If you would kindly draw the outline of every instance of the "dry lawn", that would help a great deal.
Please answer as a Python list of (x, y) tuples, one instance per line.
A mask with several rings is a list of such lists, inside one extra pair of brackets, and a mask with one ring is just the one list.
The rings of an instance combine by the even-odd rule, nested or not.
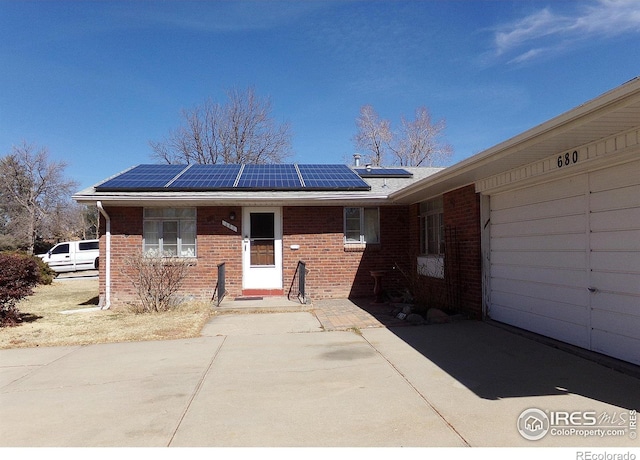
[(77, 280), (56, 280), (49, 286), (38, 286), (33, 295), (21, 301), (18, 307), (24, 318), (21, 326), (0, 328), (0, 349), (27, 347), (77, 345), (113, 342), (177, 339), (198, 336), (203, 326), (213, 314), (213, 309), (207, 304), (194, 302), (182, 305), (173, 311), (149, 314), (137, 314), (125, 309), (84, 311), (65, 315), (61, 311), (89, 309), (98, 305), (98, 281), (94, 279), (79, 279)]

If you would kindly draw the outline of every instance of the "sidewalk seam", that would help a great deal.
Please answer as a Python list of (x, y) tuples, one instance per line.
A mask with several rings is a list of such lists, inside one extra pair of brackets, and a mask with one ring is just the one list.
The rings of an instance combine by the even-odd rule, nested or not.
[(472, 447), (469, 443), (462, 435), (443, 415), (418, 389), (392, 362), (369, 341), (366, 337), (362, 336), (362, 337), (369, 345), (373, 349), (399, 374), (402, 378), (419, 396), (436, 414), (450, 429), (454, 433), (458, 436), (460, 440), (464, 443), (466, 447)]
[(13, 366), (2, 366), (6, 368), (10, 367), (25, 368), (31, 368), (27, 373), (8, 383), (0, 388), (4, 394), (5, 389), (9, 388), (9, 392), (11, 392), (10, 388), (15, 384), (41, 370), (50, 366), (51, 365), (88, 346), (89, 345), (75, 345), (71, 346), (71, 350), (64, 354), (51, 361), (47, 362), (43, 364), (27, 365)]
[(167, 444), (167, 447), (171, 447), (171, 445), (183, 421), (191, 407), (192, 404), (195, 398), (199, 393), (210, 370), (212, 366), (220, 352), (225, 342), (226, 342), (227, 336), (224, 336), (222, 341), (214, 353), (209, 363), (204, 371), (187, 403), (185, 408), (178, 421), (175, 427)]

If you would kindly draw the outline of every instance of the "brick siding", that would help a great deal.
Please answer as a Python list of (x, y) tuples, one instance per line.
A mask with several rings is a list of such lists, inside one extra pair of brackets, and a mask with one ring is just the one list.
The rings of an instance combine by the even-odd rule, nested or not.
[[(307, 291), (313, 299), (329, 298), (362, 297), (373, 295), (374, 280), (369, 272), (373, 270), (389, 270), (388, 275), (383, 278), (383, 286), (387, 289), (398, 288), (398, 277), (393, 271), (394, 262), (402, 254), (406, 253), (408, 245), (408, 208), (403, 206), (396, 207), (380, 207), (380, 244), (366, 245), (366, 248), (353, 248), (345, 247), (343, 229), (343, 207), (284, 207), (283, 212), (283, 256), (285, 291), (289, 290), (299, 260), (305, 261), (307, 269)], [(290, 245), (299, 245), (300, 249), (294, 251), (290, 249)], [(294, 286), (296, 295), (298, 288)]]
[[(447, 193), (443, 196), (444, 218), (447, 240), (445, 279), (414, 275), (417, 270), (416, 257), (419, 251), (419, 229), (418, 206), (380, 206), (380, 243), (362, 247), (345, 245), (343, 241), (343, 207), (331, 206), (305, 207), (283, 207), (283, 288), (285, 295), (290, 292), (295, 297), (298, 292), (296, 270), (299, 261), (305, 261), (307, 270), (306, 294), (313, 299), (373, 296), (374, 280), (370, 274), (371, 270), (388, 270), (382, 282), (386, 290), (401, 290), (406, 287), (411, 287), (418, 301), (423, 305), (458, 310), (476, 318), (481, 318), (482, 288), (479, 214), (480, 210), (479, 196), (471, 185)], [(202, 300), (211, 300), (217, 283), (217, 265), (225, 261), (227, 293), (231, 297), (241, 296), (242, 292), (242, 208), (230, 206), (218, 207), (197, 207), (197, 257), (183, 286), (183, 294)], [(111, 219), (111, 300), (114, 307), (136, 298), (131, 283), (125, 275), (127, 254), (141, 252), (142, 245), (143, 207), (106, 207)], [(105, 296), (105, 221), (101, 215), (100, 274), (100, 295)], [(233, 223), (238, 229), (237, 233), (221, 224), (223, 220), (229, 221), (231, 212), (237, 216)], [(412, 280), (402, 276), (396, 265), (402, 267)]]
[[(285, 294), (298, 295), (295, 274), (298, 261), (305, 261), (307, 269), (307, 295), (313, 299), (373, 296), (374, 281), (370, 274), (371, 270), (388, 269), (388, 275), (383, 280), (384, 287), (388, 289), (399, 288), (399, 279), (393, 267), (398, 257), (407, 253), (408, 241), (408, 208), (403, 206), (380, 207), (380, 244), (369, 245), (363, 249), (350, 250), (343, 244), (343, 207), (283, 207), (283, 288)], [(226, 275), (226, 287), (229, 297), (242, 295), (242, 207), (197, 207), (197, 256), (182, 289), (183, 294), (202, 300), (208, 300), (212, 298), (217, 281), (217, 265), (225, 261)], [(127, 268), (126, 258), (128, 254), (141, 252), (142, 246), (143, 207), (105, 207), (111, 219), (111, 303), (116, 307), (136, 298), (131, 283), (124, 273)], [(100, 226), (101, 230), (100, 261), (106, 260), (105, 221), (101, 215)], [(231, 211), (237, 216), (233, 224), (239, 229), (237, 233), (222, 225), (222, 220), (228, 221)], [(105, 291), (105, 263), (100, 263), (100, 293), (103, 298)], [(299, 250), (292, 250), (290, 245), (299, 245)]]
[[(475, 191), (474, 184), (443, 194), (443, 214), (445, 230), (445, 270), (444, 279), (425, 276), (419, 276), (416, 291), (417, 300), (426, 308), (434, 307), (464, 313), (473, 319), (480, 319), (482, 315), (482, 283), (481, 260), (480, 211), (480, 196)], [(419, 204), (410, 207), (411, 223), (411, 243), (415, 254), (419, 253), (420, 244), (419, 213)], [(418, 271), (415, 263), (411, 269)]]

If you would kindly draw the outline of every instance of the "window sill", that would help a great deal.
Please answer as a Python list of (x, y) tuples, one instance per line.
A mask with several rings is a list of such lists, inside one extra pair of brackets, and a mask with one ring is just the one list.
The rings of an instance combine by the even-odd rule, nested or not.
[[(191, 266), (196, 266), (198, 261), (197, 257), (190, 256), (186, 257), (170, 256), (164, 256), (156, 260), (161, 260), (163, 264), (167, 265), (178, 264), (185, 264)], [(155, 263), (151, 258), (147, 261), (150, 263)]]
[(344, 243), (344, 252), (366, 252), (364, 250), (377, 252), (381, 250), (381, 245), (378, 243)]
[(192, 255), (186, 256), (168, 255), (164, 255), (158, 258), (167, 259), (178, 259), (183, 260), (181, 259), (188, 260), (197, 260), (197, 256), (190, 256)]

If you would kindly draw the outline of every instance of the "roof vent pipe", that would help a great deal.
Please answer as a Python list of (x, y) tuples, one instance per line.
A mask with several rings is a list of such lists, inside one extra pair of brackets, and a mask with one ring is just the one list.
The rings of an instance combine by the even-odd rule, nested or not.
[(367, 172), (371, 172), (372, 166), (371, 168), (371, 164), (366, 164), (366, 167), (365, 165)]
[(356, 153), (353, 155), (354, 159), (354, 163), (355, 167), (359, 167), (360, 166), (360, 162), (361, 156), (359, 153)]
[(100, 212), (104, 216), (106, 223), (106, 227), (105, 238), (106, 242), (105, 255), (106, 260), (105, 263), (105, 295), (104, 302), (101, 306), (101, 310), (110, 309), (111, 280), (111, 219), (104, 209), (101, 201), (97, 201), (96, 204)]

